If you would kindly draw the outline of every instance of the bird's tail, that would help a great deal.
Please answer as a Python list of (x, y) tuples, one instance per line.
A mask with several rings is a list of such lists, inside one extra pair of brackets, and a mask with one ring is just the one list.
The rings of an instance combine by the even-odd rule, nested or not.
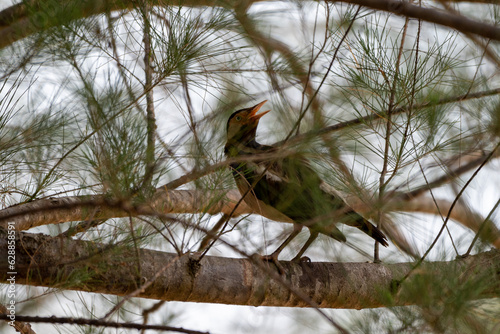
[(325, 231), (320, 231), (323, 233), (336, 240), (341, 242), (345, 242), (347, 241), (346, 236), (334, 225), (336, 224), (332, 224), (329, 228), (325, 229)]
[(377, 241), (384, 246), (388, 247), (387, 237), (385, 235), (382, 231), (363, 217), (354, 211), (350, 211), (346, 213), (346, 221), (342, 222), (350, 226), (356, 227)]

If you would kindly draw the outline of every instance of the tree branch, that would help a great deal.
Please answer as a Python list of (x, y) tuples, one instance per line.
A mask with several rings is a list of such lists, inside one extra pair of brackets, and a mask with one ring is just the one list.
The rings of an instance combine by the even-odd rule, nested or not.
[[(68, 23), (74, 20), (88, 17), (111, 11), (126, 10), (132, 10), (138, 3), (133, 0), (88, 0), (84, 1), (74, 0), (29, 0), (17, 4), (0, 11), (0, 48), (3, 48), (17, 41), (36, 33), (58, 25)], [(173, 5), (189, 7), (197, 7), (204, 6), (211, 7), (227, 5), (233, 3), (229, 0), (228, 1), (214, 0), (185, 0), (181, 1), (147, 0), (151, 6)], [(250, 3), (263, 0), (249, 0)]]
[[(47, 317), (31, 316), (15, 315), (18, 320), (27, 323), (45, 323), (66, 325), (70, 324), (79, 325), (85, 325), (94, 327), (117, 328), (121, 328), (143, 330), (150, 330), (174, 332), (189, 334), (209, 334), (209, 332), (205, 332), (186, 329), (179, 327), (167, 326), (163, 325), (141, 324), (129, 322), (118, 322), (94, 319), (67, 317), (57, 317), (53, 316)], [(9, 318), (4, 314), (0, 314), (0, 319), (9, 320)], [(21, 332), (26, 333), (34, 334), (36, 332)]]
[[(26, 230), (38, 226), (74, 221), (79, 221), (136, 216), (141, 212), (155, 212), (159, 214), (180, 213), (192, 213), (205, 212), (211, 214), (225, 213), (230, 214), (241, 197), (238, 190), (221, 191), (183, 190), (165, 190), (159, 187), (150, 202), (142, 204), (133, 204), (129, 202), (110, 200), (105, 195), (73, 196), (44, 199), (13, 206), (0, 211), (0, 227), (6, 227), (8, 222), (13, 222), (18, 230)], [(234, 211), (234, 216), (252, 212), (246, 204), (242, 201)]]
[[(4, 305), (0, 304), (0, 319), (4, 319), (17, 331), (15, 332), (19, 332), (23, 334), (37, 334), (32, 329), (30, 324), (24, 320), (19, 319), (16, 315), (11, 315), (9, 311)], [(13, 321), (12, 319), (17, 319)]]
[[(78, 19), (117, 10), (129, 10), (134, 7), (135, 1), (129, 0), (116, 1), (94, 0), (81, 1), (75, 0), (31, 0), (11, 6), (0, 12), (0, 49), (37, 32)], [(463, 33), (470, 33), (494, 40), (500, 40), (500, 28), (493, 25), (473, 20), (463, 16), (450, 13), (437, 9), (420, 7), (404, 1), (394, 0), (343, 0), (347, 3), (351, 3), (408, 17), (415, 18), (445, 26), (455, 29)], [(233, 8), (241, 1), (221, 0), (193, 0), (175, 1), (149, 0), (150, 6), (181, 5), (187, 7), (198, 7), (202, 6), (213, 7), (217, 6)], [(248, 0), (248, 5), (264, 0)], [(54, 21), (54, 17), (59, 18)]]
[[(451, 212), (450, 218), (477, 233), (480, 229), (483, 223), (485, 224), (479, 236), (482, 240), (490, 243), (498, 249), (500, 249), (500, 231), (493, 221), (485, 219), (482, 215), (460, 202), (456, 203)], [(386, 210), (395, 211), (427, 213), (434, 215), (439, 215), (439, 212), (448, 212), (452, 205), (452, 201), (444, 199), (437, 199), (435, 203), (430, 197), (418, 197), (420, 198), (410, 201), (402, 201), (389, 204), (391, 207)]]
[[(158, 188), (151, 201), (147, 203), (133, 204), (132, 202), (116, 201), (107, 198), (103, 195), (83, 196), (72, 196), (39, 200), (28, 203), (13, 206), (0, 211), (0, 227), (6, 228), (8, 223), (12, 222), (18, 231), (27, 230), (31, 228), (44, 225), (75, 221), (80, 221), (137, 216), (150, 213), (162, 215), (176, 213), (197, 213), (204, 212), (212, 215), (222, 213), (228, 215), (232, 213), (233, 217), (245, 214), (255, 213), (242, 201), (236, 206), (241, 198), (239, 191), (234, 189), (228, 190), (205, 191), (201, 190), (167, 190), (163, 188)], [(394, 194), (393, 198), (387, 202), (383, 209), (384, 213), (395, 212), (420, 212), (438, 215), (439, 211), (432, 200), (423, 196), (412, 198), (402, 195)], [(479, 213), (458, 203), (449, 217), (477, 233), (484, 219)], [(408, 254), (416, 254), (399, 230), (398, 225), (387, 219), (385, 229), (393, 241)], [(480, 236), (482, 240), (492, 243), (496, 248), (500, 248), (500, 231), (492, 221), (487, 221)], [(369, 218), (374, 214), (373, 208), (356, 197), (342, 194), (344, 198), (353, 209)], [(450, 205), (449, 201), (442, 199), (437, 201), (441, 210), (447, 211)]]
[[(96, 243), (22, 232), (16, 234), (16, 283), (126, 296), (140, 285), (153, 281), (137, 296), (151, 299), (262, 306), (308, 307), (307, 303), (290, 293), (289, 289), (275, 280), (270, 280), (268, 273), (248, 259), (236, 259), (206, 256), (199, 262), (188, 254), (180, 257), (174, 254), (144, 249), (139, 249), (141, 272), (140, 278), (137, 269), (138, 262), (129, 260), (136, 257), (136, 252), (132, 247)], [(452, 273), (454, 278), (460, 277), (459, 287), (485, 278), (488, 287), (472, 298), (487, 298), (500, 297), (500, 251), (491, 251), (463, 259), (449, 262), (426, 263), (398, 289), (394, 289), (395, 283), (411, 269), (412, 263), (383, 264), (363, 263), (298, 263), (282, 262), (287, 274), (281, 277), (293, 288), (303, 292), (322, 308), (369, 308), (413, 304), (418, 303), (418, 296), (409, 295), (413, 281), (427, 275), (444, 280)], [(7, 259), (7, 231), (0, 228), (0, 258)], [(0, 281), (7, 282), (6, 262), (2, 262)], [(153, 279), (165, 264), (170, 264), (164, 273)], [(88, 277), (84, 282), (81, 278), (83, 273)]]
[(494, 40), (500, 41), (500, 28), (493, 25), (470, 19), (464, 16), (452, 13), (435, 8), (427, 8), (404, 1), (398, 0), (342, 0), (345, 2), (359, 5), (396, 14), (402, 16), (410, 18), (414, 18), (452, 28), (466, 34), (470, 33)]

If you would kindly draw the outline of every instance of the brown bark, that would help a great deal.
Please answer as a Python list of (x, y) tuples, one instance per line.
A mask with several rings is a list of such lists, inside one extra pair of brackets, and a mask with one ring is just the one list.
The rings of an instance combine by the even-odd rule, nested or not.
[[(113, 201), (102, 195), (84, 196), (72, 196), (39, 200), (7, 208), (0, 211), (0, 227), (6, 228), (9, 221), (14, 224), (16, 230), (20, 231), (43, 225), (75, 221), (83, 221), (144, 215), (151, 215), (155, 216), (176, 213), (198, 213), (205, 212), (211, 214), (223, 213), (234, 217), (253, 212), (244, 202), (240, 202), (241, 197), (238, 190), (218, 191), (186, 190), (167, 190), (163, 188), (158, 188), (150, 203), (134, 204), (129, 201)], [(482, 224), (486, 224), (482, 230), (481, 239), (493, 244), (496, 248), (500, 248), (500, 231), (491, 220), (485, 222), (481, 215), (461, 203), (457, 203), (449, 218), (476, 232), (480, 229)], [(401, 200), (385, 203), (383, 209), (385, 213), (396, 212), (419, 212), (437, 215), (447, 213), (451, 204), (448, 200), (438, 199), (435, 203), (431, 198), (421, 196), (411, 199)], [(417, 252), (395, 222), (386, 217), (383, 227), (388, 236), (397, 246), (408, 254), (418, 256)], [(373, 215), (372, 207), (353, 196), (345, 196), (344, 198), (352, 208), (369, 218)]]
[[(23, 320), (23, 321), (19, 320), (17, 316), (16, 317), (17, 320), (13, 321), (13, 326), (17, 333), (18, 332), (24, 334), (37, 334), (31, 328), (31, 324)], [(3, 305), (0, 304), (0, 314), (6, 316), (5, 319), (8, 322), (12, 321), (10, 317), (9, 318), (10, 313), (8, 309)]]
[(494, 25), (474, 20), (462, 15), (452, 13), (435, 8), (427, 8), (406, 1), (394, 0), (344, 0), (343, 2), (360, 5), (361, 6), (383, 11), (410, 18), (414, 18), (452, 28), (465, 34), (472, 34), (495, 40), (500, 40), (500, 29)]
[(223, 213), (238, 216), (245, 213), (252, 213), (243, 201), (234, 209), (241, 196), (237, 190), (222, 191), (182, 190), (166, 190), (159, 187), (151, 201), (146, 204), (132, 204), (131, 202), (111, 200), (102, 195), (82, 196), (71, 196), (38, 200), (28, 203), (13, 206), (0, 211), (0, 227), (6, 227), (8, 222), (13, 222), (17, 230), (26, 230), (38, 226), (74, 221), (79, 221), (136, 216), (143, 212), (154, 212), (159, 214), (180, 213), (190, 213), (205, 212), (211, 214)]
[[(133, 8), (134, 1), (129, 0), (115, 1), (93, 0), (87, 1), (65, 0), (33, 0), (27, 2), (29, 6), (23, 3), (14, 5), (0, 12), (0, 48), (3, 48), (17, 41), (55, 25), (69, 22), (73, 20), (113, 11)], [(344, 2), (357, 4), (366, 7), (384, 11), (412, 18), (416, 18), (452, 28), (467, 34), (474, 34), (495, 40), (500, 40), (500, 28), (493, 25), (470, 19), (464, 16), (446, 12), (433, 8), (427, 8), (414, 5), (408, 2), (393, 0), (347, 0)], [(174, 1), (152, 0), (148, 2), (153, 6), (177, 5), (197, 7), (202, 6), (222, 6), (232, 8), (242, 2), (227, 0), (194, 0)], [(248, 0), (249, 5), (262, 0)], [(52, 18), (58, 17), (59, 21)]]
[[(370, 308), (394, 305), (406, 305), (418, 303), (418, 298), (405, 292), (413, 286), (412, 280), (426, 275), (444, 280), (452, 273), (454, 278), (459, 277), (462, 285), (478, 282), (478, 277), (488, 278), (480, 284), (488, 285), (476, 298), (500, 297), (500, 252), (493, 251), (450, 262), (436, 262), (423, 264), (394, 294), (395, 283), (411, 269), (412, 263), (383, 264), (365, 263), (306, 263), (298, 264), (282, 262), (286, 275), (269, 275), (269, 270), (275, 271), (272, 265), (265, 271), (257, 260), (206, 256), (199, 263), (195, 256), (185, 255), (180, 257), (176, 255), (158, 251), (140, 249), (138, 253), (130, 247), (115, 245), (106, 245), (92, 242), (18, 232), (16, 236), (16, 283), (57, 288), (119, 295), (123, 296), (135, 292), (134, 296), (164, 300), (168, 300), (262, 306), (309, 307), (308, 299), (322, 308)], [(7, 231), (0, 228), (0, 258), (7, 259)], [(2, 260), (0, 271), (0, 281), (6, 283), (8, 277), (6, 265)], [(292, 290), (300, 291), (308, 298), (298, 298)]]
[[(74, 0), (32, 0), (17, 4), (0, 11), (0, 48), (3, 48), (17, 41), (36, 33), (52, 27), (58, 24), (68, 23), (74, 20), (104, 13), (109, 11), (126, 10), (131, 10), (137, 5), (136, 1), (130, 0), (88, 0), (84, 1)], [(209, 7), (222, 6), (233, 6), (234, 2), (230, 0), (184, 0), (180, 1), (160, 0), (152, 0), (148, 1), (151, 6), (181, 5), (187, 7), (198, 7), (205, 6)], [(250, 3), (263, 0), (251, 0)]]
[[(477, 212), (461, 203), (455, 205), (450, 214), (450, 218), (477, 233), (483, 224), (482, 231), (480, 234), (481, 239), (490, 243), (496, 248), (500, 250), (500, 231), (493, 221), (487, 220)], [(427, 213), (438, 216), (441, 214), (444, 218), (448, 212), (453, 202), (453, 201), (442, 199), (436, 199), (435, 201), (429, 197), (420, 197), (411, 201), (400, 202), (398, 207), (393, 207), (392, 210), (407, 212)]]

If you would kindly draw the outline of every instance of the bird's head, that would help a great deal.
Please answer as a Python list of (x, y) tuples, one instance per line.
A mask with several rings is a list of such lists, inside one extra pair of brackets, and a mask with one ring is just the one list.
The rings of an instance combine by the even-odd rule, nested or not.
[(233, 113), (228, 120), (227, 125), (227, 138), (228, 142), (235, 142), (245, 144), (255, 139), (256, 131), (260, 118), (269, 112), (270, 110), (265, 111), (257, 114), (260, 109), (267, 101), (266, 100), (252, 107), (244, 109), (239, 110)]

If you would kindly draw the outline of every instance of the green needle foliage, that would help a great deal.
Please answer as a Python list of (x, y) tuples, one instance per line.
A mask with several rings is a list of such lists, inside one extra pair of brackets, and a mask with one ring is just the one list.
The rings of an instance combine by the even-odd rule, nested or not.
[[(500, 312), (498, 300), (487, 293), (498, 291), (494, 273), (477, 268), (470, 272), (429, 270), (435, 265), (500, 247), (498, 158), (500, 154), (499, 44), (474, 33), (464, 34), (441, 25), (340, 2), (120, 1), (23, 1), (0, 12), (0, 215), (33, 204), (29, 222), (44, 222), (26, 233), (45, 233), (64, 242), (89, 242), (93, 245), (80, 260), (84, 268), (60, 260), (71, 269), (43, 282), (49, 288), (32, 288), (28, 283), (38, 275), (35, 269), (18, 288), (17, 300), (30, 315), (67, 317), (176, 326), (213, 332), (253, 332), (452, 333), (498, 333)], [(179, 257), (190, 254), (190, 273), (194, 275), (204, 256), (239, 257), (268, 254), (290, 234), (290, 227), (246, 211), (240, 216), (228, 217), (235, 204), (220, 205), (235, 185), (223, 152), (228, 117), (236, 110), (254, 105), (268, 99), (262, 110), (273, 110), (261, 119), (256, 138), (261, 144), (280, 146), (269, 159), (278, 161), (281, 154), (301, 157), (358, 212), (385, 231), (391, 246), (382, 250), (356, 229), (338, 225), (348, 242), (340, 243), (321, 235), (305, 253), (312, 261), (343, 262), (347, 270), (351, 262), (382, 261), (382, 265), (409, 261), (410, 274), (393, 280), (399, 291), (381, 288), (372, 295), (383, 295), (384, 307), (359, 311), (329, 310), (320, 314), (311, 309), (323, 302), (308, 295), (310, 310), (232, 309), (223, 312), (208, 304), (206, 314), (236, 314), (232, 319), (214, 320), (206, 327), (188, 319), (200, 311), (195, 306), (138, 298), (147, 289), (183, 289), (162, 286), (160, 274), (172, 264), (143, 262), (146, 250), (175, 253)], [(464, 15), (495, 30), (499, 23), (498, 6), (479, 2), (469, 3), (421, 4), (425, 9), (443, 7), (439, 14)], [(89, 291), (115, 270), (107, 259), (121, 260), (120, 267), (129, 267), (134, 284), (121, 294), (112, 289), (121, 279), (109, 283), (110, 294), (93, 294), (71, 290)], [(38, 326), (35, 332), (131, 333), (137, 330), (54, 323)], [(298, 251), (309, 235), (305, 230), (281, 253), (285, 261)], [(185, 202), (164, 214), (171, 201), (167, 191), (186, 191)], [(149, 268), (156, 265), (157, 281), (144, 281)], [(325, 198), (321, 189), (308, 192), (315, 203)], [(317, 184), (316, 175), (293, 176), (297, 179)], [(70, 216), (80, 208), (72, 200), (85, 202), (81, 217)], [(361, 286), (375, 274), (367, 273), (352, 286)], [(305, 298), (291, 287), (289, 300)], [(230, 282), (230, 274), (207, 283)], [(0, 333), (14, 331), (8, 324), (0, 324)], [(306, 279), (293, 277), (290, 286)], [(327, 202), (315, 206), (327, 210)]]

